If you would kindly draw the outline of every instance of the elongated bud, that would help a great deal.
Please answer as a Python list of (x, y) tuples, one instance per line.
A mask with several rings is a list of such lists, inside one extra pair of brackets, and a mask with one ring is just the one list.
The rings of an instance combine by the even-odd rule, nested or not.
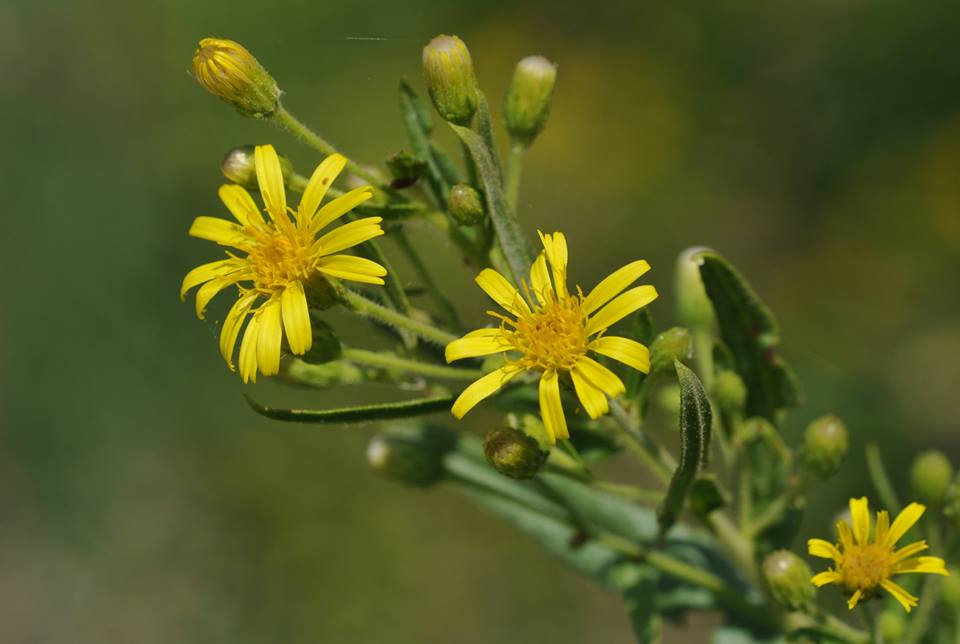
[(673, 368), (674, 360), (685, 361), (691, 357), (693, 349), (692, 337), (687, 329), (679, 327), (673, 327), (662, 332), (656, 336), (650, 346), (651, 362), (651, 373)]
[(544, 57), (538, 55), (524, 58), (518, 63), (504, 99), (503, 108), (504, 125), (514, 141), (528, 147), (544, 128), (550, 111), (557, 71), (557, 66)]
[(469, 125), (477, 108), (477, 84), (469, 51), (461, 39), (456, 36), (440, 35), (431, 40), (423, 50), (423, 68), (429, 94), (438, 113), (447, 121), (460, 125)]
[(449, 431), (416, 425), (393, 425), (381, 433), (373, 437), (368, 445), (367, 454), (368, 462), (373, 469), (396, 481), (414, 486), (423, 487), (436, 483), (444, 476), (443, 456), (452, 446), (453, 435)]
[(742, 379), (736, 372), (724, 369), (716, 372), (712, 388), (712, 392), (718, 406), (726, 413), (735, 413), (743, 411), (747, 396), (747, 391)]
[(947, 498), (947, 491), (951, 484), (954, 475), (953, 468), (950, 462), (942, 452), (935, 450), (928, 450), (917, 456), (911, 468), (911, 483), (916, 497), (920, 502), (933, 506), (941, 506)]
[(532, 437), (519, 430), (510, 428), (504, 428), (491, 431), (484, 439), (484, 451), (487, 461), (499, 472), (509, 477), (519, 479), (527, 479), (533, 477), (546, 461), (549, 452), (541, 450), (537, 441)]
[(485, 212), (482, 198), (478, 191), (468, 184), (461, 183), (453, 186), (450, 191), (448, 198), (448, 208), (450, 213), (456, 221), (462, 225), (473, 225), (481, 223), (485, 217)]
[[(254, 161), (254, 145), (241, 145), (228, 151), (221, 163), (221, 172), (225, 178), (248, 189), (258, 189), (258, 183)], [(278, 154), (284, 182), (287, 185), (294, 168), (287, 157)]]
[(255, 118), (266, 118), (272, 116), (279, 107), (279, 98), (281, 93), (275, 81), (250, 52), (238, 43), (230, 40), (214, 38), (204, 38), (199, 44), (193, 58), (193, 69), (195, 78), (208, 91), (234, 106), (243, 115)]
[(816, 476), (825, 478), (836, 472), (839, 468), (846, 454), (848, 447), (848, 433), (846, 427), (840, 419), (832, 415), (827, 415), (814, 421), (807, 427), (804, 437), (804, 444), (801, 454), (802, 464)]
[(779, 550), (768, 555), (763, 564), (763, 576), (770, 593), (777, 602), (789, 609), (799, 609), (812, 601), (815, 593), (815, 588), (810, 582), (812, 575), (811, 569), (804, 561), (792, 552), (785, 550)]

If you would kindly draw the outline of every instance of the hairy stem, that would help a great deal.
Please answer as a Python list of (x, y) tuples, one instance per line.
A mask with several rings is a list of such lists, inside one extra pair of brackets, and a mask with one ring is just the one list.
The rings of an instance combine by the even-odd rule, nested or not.
[(408, 238), (403, 227), (399, 227), (393, 234), (393, 237), (402, 252), (412, 266), (418, 278), (438, 308), (450, 327), (456, 329), (463, 328), (456, 310), (450, 301), (441, 291), (435, 281), (432, 274), (423, 262), (419, 254)]
[(401, 358), (388, 352), (377, 352), (354, 348), (344, 348), (342, 352), (343, 359), (356, 363), (370, 366), (439, 378), (471, 381), (477, 379), (483, 375), (482, 371), (477, 370), (443, 366)]
[(458, 338), (455, 335), (409, 317), (366, 298), (356, 292), (343, 288), (340, 294), (342, 301), (350, 311), (360, 316), (369, 318), (398, 329), (406, 330), (427, 341), (443, 346)]
[(508, 162), (505, 184), (505, 191), (508, 204), (512, 211), (516, 213), (523, 164), (525, 151), (525, 147), (515, 142), (511, 147)]

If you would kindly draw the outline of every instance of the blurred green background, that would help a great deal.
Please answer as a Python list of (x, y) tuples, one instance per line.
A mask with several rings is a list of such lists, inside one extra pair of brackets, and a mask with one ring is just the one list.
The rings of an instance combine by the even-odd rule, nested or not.
[[(306, 171), (318, 158), (268, 124), (245, 120), (195, 85), (187, 71), (196, 42), (205, 35), (229, 37), (246, 44), (279, 80), (287, 107), (356, 159), (379, 161), (405, 145), (396, 105), (396, 80), (406, 75), (420, 88), (420, 48), (436, 33), (457, 33), (470, 45), (483, 87), (497, 107), (516, 59), (541, 52), (560, 64), (551, 122), (529, 155), (519, 212), (527, 229), (565, 229), (572, 241), (572, 277), (585, 286), (632, 258), (647, 257), (663, 297), (651, 307), (658, 324), (670, 324), (672, 264), (678, 251), (694, 243), (715, 246), (744, 271), (781, 319), (785, 353), (805, 383), (807, 403), (791, 415), (789, 441), (814, 417), (832, 410), (847, 419), (854, 444), (844, 473), (816, 492), (804, 531), (820, 533), (849, 494), (873, 493), (864, 474), (862, 445), (878, 439), (899, 484), (913, 453), (933, 445), (958, 453), (960, 359), (960, 67), (955, 56), (960, 14), (949, 2), (850, 1), (674, 3), (436, 2), (62, 2), (10, 0), (0, 5), (0, 100), (6, 211), (1, 262), (9, 289), (0, 323), (0, 640), (6, 642), (632, 642), (619, 602), (567, 571), (528, 541), (447, 490), (412, 492), (369, 474), (363, 453), (372, 427), (322, 428), (279, 424), (256, 417), (243, 403), (240, 380), (224, 368), (209, 327), (176, 297), (186, 270), (214, 257), (211, 245), (185, 236), (194, 215), (224, 213), (216, 197), (220, 156), (235, 144), (273, 142)], [(448, 244), (427, 228), (415, 227), (417, 241), (475, 323), (486, 306)], [(289, 392), (267, 384), (254, 391), (262, 399), (321, 406), (345, 395)]]

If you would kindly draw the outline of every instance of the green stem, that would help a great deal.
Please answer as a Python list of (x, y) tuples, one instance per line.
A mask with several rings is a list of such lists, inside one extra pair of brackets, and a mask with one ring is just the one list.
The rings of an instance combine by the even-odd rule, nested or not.
[(753, 542), (739, 531), (732, 520), (720, 510), (712, 512), (708, 517), (707, 521), (715, 533), (717, 538), (726, 548), (750, 580), (756, 583), (760, 577), (758, 568), (754, 555)]
[(443, 346), (448, 344), (458, 337), (425, 323), (413, 319), (364, 297), (356, 292), (343, 288), (340, 294), (342, 301), (349, 310), (358, 315), (373, 319), (398, 329), (404, 329), (427, 341)]
[[(337, 152), (336, 148), (300, 121), (282, 106), (278, 110), (273, 116), (276, 123), (294, 135), (304, 140), (309, 145), (326, 156)], [(359, 177), (384, 190), (389, 190), (389, 186), (384, 184), (381, 178), (367, 170), (348, 158), (346, 166), (350, 172)]]
[(518, 196), (524, 158), (525, 148), (522, 144), (514, 143), (511, 147), (508, 162), (505, 191), (508, 204), (513, 212), (517, 211)]
[(865, 602), (860, 604), (860, 615), (869, 634), (871, 644), (884, 644), (882, 634), (878, 628), (877, 622), (871, 610)]
[(741, 531), (746, 534), (751, 521), (753, 511), (751, 470), (748, 458), (741, 458), (739, 463), (738, 472), (738, 524)]
[[(915, 644), (921, 641), (927, 630), (931, 619), (934, 615), (939, 593), (941, 579), (936, 575), (925, 575), (919, 598), (919, 604), (910, 623), (904, 640), (905, 644)], [(939, 523), (936, 514), (932, 514), (928, 524), (927, 537), (931, 552), (940, 552), (942, 547), (942, 537)]]
[(627, 448), (640, 458), (664, 483), (669, 483), (676, 464), (671, 456), (635, 423), (630, 414), (619, 401), (611, 399), (610, 404), (611, 415), (616, 425), (621, 431)]
[(713, 349), (714, 342), (712, 333), (709, 328), (699, 327), (692, 330), (694, 350), (694, 359), (697, 372), (706, 390), (711, 391), (713, 382), (714, 372)]
[(664, 495), (662, 491), (647, 489), (632, 485), (615, 483), (604, 481), (594, 481), (589, 484), (595, 489), (613, 494), (631, 500), (654, 504), (658, 503), (662, 500)]
[(343, 358), (349, 361), (370, 366), (440, 378), (472, 381), (481, 377), (484, 373), (477, 370), (443, 366), (401, 358), (391, 353), (379, 352), (353, 348), (344, 348), (342, 352)]
[(455, 329), (461, 329), (462, 325), (456, 310), (450, 301), (441, 291), (433, 278), (432, 274), (423, 262), (419, 254), (410, 241), (405, 231), (401, 226), (393, 234), (393, 238), (406, 258), (412, 266), (418, 278), (446, 320), (449, 326)]
[(865, 453), (869, 474), (881, 500), (888, 511), (895, 515), (901, 509), (901, 504), (885, 470), (878, 445), (875, 443), (868, 443), (865, 449)]

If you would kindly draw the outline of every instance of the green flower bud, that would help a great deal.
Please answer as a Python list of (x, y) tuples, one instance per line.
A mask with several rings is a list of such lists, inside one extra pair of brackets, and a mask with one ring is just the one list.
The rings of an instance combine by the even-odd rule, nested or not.
[(234, 106), (243, 115), (255, 118), (266, 118), (272, 116), (279, 108), (279, 98), (281, 93), (276, 82), (249, 51), (235, 41), (213, 38), (203, 38), (193, 56), (193, 69), (195, 78), (208, 91)]
[(778, 550), (767, 556), (763, 564), (763, 576), (772, 597), (783, 606), (789, 609), (799, 609), (813, 600), (815, 593), (815, 588), (810, 581), (813, 575), (809, 566), (800, 558), (792, 552), (785, 550)]
[(657, 335), (650, 345), (651, 363), (651, 374), (660, 371), (674, 368), (674, 360), (685, 361), (691, 357), (693, 349), (692, 337), (687, 329), (679, 327), (673, 327)]
[(452, 446), (454, 439), (452, 432), (445, 430), (417, 425), (393, 425), (381, 433), (373, 437), (368, 445), (367, 454), (368, 462), (373, 469), (396, 481), (414, 486), (425, 487), (437, 482), (444, 476), (443, 456)]
[[(221, 163), (221, 171), (224, 177), (230, 181), (248, 189), (259, 190), (254, 160), (254, 145), (242, 145), (229, 150)], [(287, 185), (293, 172), (293, 166), (288, 158), (278, 154), (284, 181)]]
[(548, 452), (541, 450), (537, 440), (519, 430), (510, 428), (501, 428), (488, 433), (484, 441), (484, 452), (487, 460), (498, 472), (512, 478), (521, 479), (532, 478), (544, 464), (548, 456)]
[(558, 67), (542, 56), (530, 56), (523, 59), (518, 63), (504, 99), (503, 108), (504, 125), (514, 141), (528, 147), (544, 128), (549, 114)]
[(954, 610), (960, 609), (960, 569), (951, 566), (948, 570), (949, 575), (941, 579), (939, 594), (940, 600), (948, 607)]
[(885, 642), (894, 642), (901, 641), (906, 633), (906, 623), (904, 619), (902, 610), (885, 610), (877, 617), (877, 628)]
[(676, 282), (677, 314), (681, 323), (692, 329), (711, 328), (714, 323), (714, 313), (712, 305), (706, 293), (699, 270), (699, 262), (695, 257), (700, 253), (708, 249), (704, 247), (692, 247), (681, 253), (677, 260), (675, 278)]
[(395, 189), (401, 189), (413, 185), (417, 180), (426, 175), (427, 171), (427, 163), (423, 160), (401, 150), (386, 160), (386, 164), (390, 172), (394, 179), (390, 186)]
[(743, 410), (747, 399), (747, 389), (741, 378), (736, 372), (729, 370), (721, 370), (716, 373), (712, 388), (712, 392), (718, 406), (727, 413), (736, 413)]
[(456, 36), (440, 35), (431, 40), (423, 50), (423, 68), (429, 94), (437, 112), (446, 120), (457, 125), (469, 125), (477, 108), (477, 84), (469, 51), (464, 43)]
[(951, 484), (954, 474), (952, 465), (948, 459), (942, 452), (935, 450), (928, 450), (917, 456), (913, 463), (911, 470), (911, 483), (916, 497), (920, 502), (934, 506), (941, 506), (946, 499), (948, 489)]
[(832, 415), (827, 415), (812, 422), (805, 431), (804, 444), (801, 454), (802, 461), (806, 468), (818, 477), (827, 477), (835, 473), (839, 468), (846, 454), (848, 446), (848, 435), (846, 427), (840, 419)]
[(473, 225), (481, 223), (485, 217), (485, 211), (482, 198), (478, 191), (469, 185), (461, 183), (453, 186), (450, 191), (448, 198), (448, 209), (455, 220), (462, 225)]

